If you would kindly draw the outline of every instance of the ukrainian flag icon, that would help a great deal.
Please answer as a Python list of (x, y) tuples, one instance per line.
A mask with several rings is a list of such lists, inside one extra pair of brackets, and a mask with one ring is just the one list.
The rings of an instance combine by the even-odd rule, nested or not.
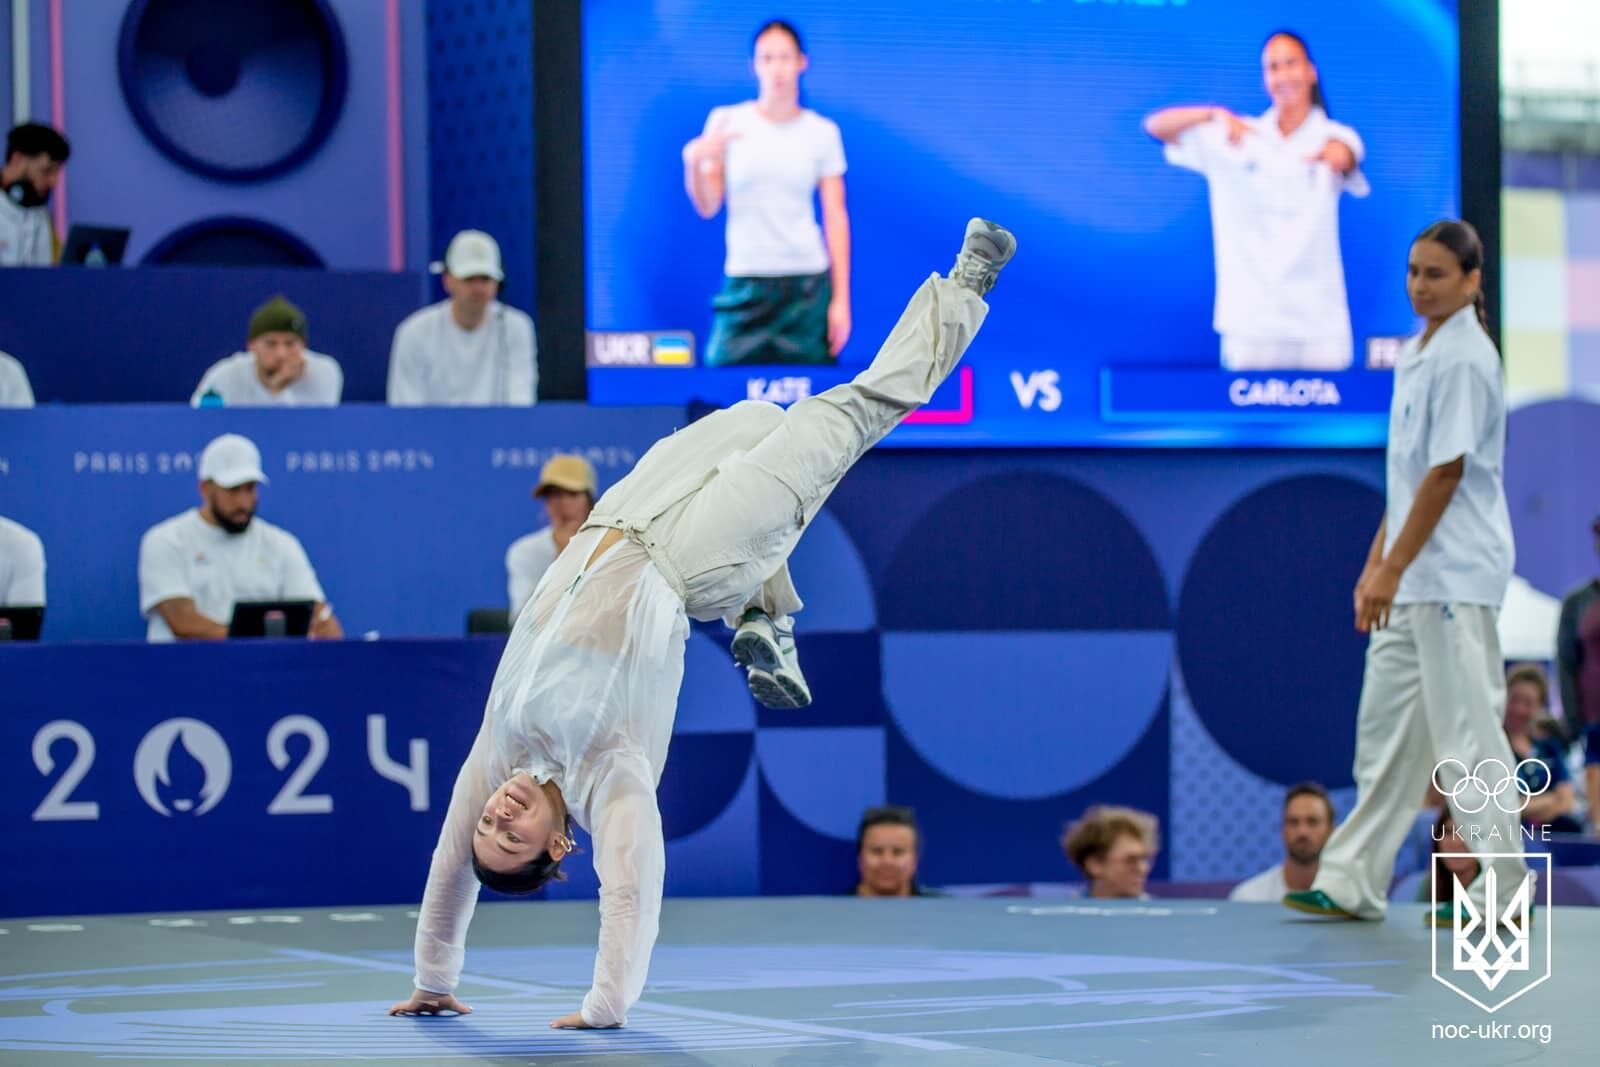
[(662, 334), (652, 337), (651, 364), (658, 366), (693, 366), (692, 339), (684, 335), (672, 334)]

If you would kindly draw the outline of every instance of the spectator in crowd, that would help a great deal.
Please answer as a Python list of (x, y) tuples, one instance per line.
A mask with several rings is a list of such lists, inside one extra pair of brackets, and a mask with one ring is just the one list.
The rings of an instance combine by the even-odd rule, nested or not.
[(313, 600), (311, 638), (337, 638), (343, 634), (298, 538), (256, 516), (259, 485), (266, 482), (257, 448), (248, 438), (227, 433), (210, 442), (201, 454), (199, 469), (201, 506), (165, 520), (148, 530), (141, 541), (138, 567), (141, 611), (148, 619), (148, 641), (226, 638), (235, 603), (243, 601)]
[(1581, 832), (1582, 828), (1576, 816), (1577, 799), (1565, 761), (1564, 745), (1558, 740), (1559, 726), (1549, 716), (1549, 684), (1544, 671), (1536, 665), (1521, 663), (1507, 673), (1504, 725), (1517, 764), (1515, 770), (1528, 801), (1522, 813), (1523, 822), (1532, 826), (1549, 826), (1553, 832)]
[(597, 481), (594, 469), (583, 457), (575, 454), (557, 454), (544, 464), (532, 496), (542, 500), (549, 521), (547, 527), (520, 538), (511, 545), (506, 554), (510, 616), (513, 621), (531, 597), (540, 579), (590, 514), (596, 497)]
[[(1596, 577), (1569, 593), (1562, 602), (1557, 635), (1556, 659), (1560, 694), (1569, 737), (1575, 740), (1582, 738), (1585, 744), (1585, 789), (1589, 806), (1589, 825), (1600, 830), (1600, 577)], [(1600, 514), (1591, 523), (1596, 551), (1600, 553)]]
[(1320, 855), (1334, 824), (1333, 804), (1325, 788), (1317, 782), (1304, 782), (1289, 788), (1282, 811), (1281, 831), (1286, 855), (1282, 862), (1242, 882), (1232, 890), (1228, 899), (1239, 902), (1280, 903), (1286, 892), (1309, 889), (1316, 874)]
[(70, 152), (70, 145), (59, 132), (47, 125), (27, 123), (12, 128), (7, 135), (5, 162), (0, 167), (0, 266), (49, 267), (55, 260), (54, 232), (47, 204)]
[(1080, 819), (1066, 827), (1060, 843), (1066, 855), (1088, 878), (1088, 896), (1094, 898), (1123, 899), (1145, 899), (1147, 879), (1159, 848), (1159, 823), (1153, 815), (1127, 807), (1099, 805), (1090, 808)]
[(19, 361), (4, 352), (0, 352), (0, 408), (33, 408), (35, 400), (27, 374)]
[(917, 875), (921, 846), (921, 835), (913, 810), (908, 807), (889, 805), (870, 808), (863, 814), (859, 825), (857, 839), (858, 880), (854, 890), (855, 896), (876, 897), (938, 896), (943, 895), (918, 884)]
[(236, 353), (217, 362), (204, 374), (190, 402), (197, 408), (209, 399), (226, 406), (335, 406), (340, 402), (343, 385), (343, 372), (335, 358), (307, 349), (308, 325), (303, 311), (279, 294), (254, 310), (248, 323), (247, 351)]
[(0, 515), (0, 606), (45, 606), (45, 555), (41, 539), (29, 529), (14, 521)]
[(532, 321), (527, 315), (496, 300), (504, 276), (499, 246), (491, 236), (478, 230), (463, 230), (450, 242), (444, 263), (444, 285), (449, 299), (409, 315), (395, 331), (392, 345), (387, 392), (389, 404), (396, 406), (530, 406), (536, 401), (536, 344)]

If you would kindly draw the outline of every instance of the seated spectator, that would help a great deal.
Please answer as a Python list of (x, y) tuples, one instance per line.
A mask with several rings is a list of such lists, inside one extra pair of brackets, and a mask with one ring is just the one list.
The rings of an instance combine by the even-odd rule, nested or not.
[(4, 352), (0, 352), (0, 408), (32, 408), (36, 403), (29, 380), (23, 367), (16, 359)]
[(1229, 893), (1229, 899), (1237, 902), (1280, 903), (1287, 892), (1309, 890), (1317, 872), (1320, 854), (1330, 835), (1335, 821), (1332, 803), (1325, 788), (1316, 782), (1303, 782), (1291, 788), (1286, 795), (1282, 813), (1281, 830), (1286, 856), (1282, 862), (1240, 883)]
[(396, 329), (392, 344), (387, 393), (389, 404), (397, 406), (528, 406), (535, 403), (537, 379), (535, 337), (531, 318), (521, 311), (501, 304), (496, 300), (503, 276), (499, 246), (491, 236), (478, 230), (463, 230), (451, 241), (444, 264), (444, 285), (449, 299), (411, 314)]
[(1578, 833), (1583, 830), (1577, 817), (1578, 803), (1562, 744), (1555, 738), (1560, 728), (1549, 715), (1549, 683), (1544, 671), (1536, 665), (1523, 664), (1514, 667), (1507, 673), (1507, 692), (1504, 725), (1517, 764), (1516, 772), (1529, 801), (1521, 816), (1525, 824), (1536, 827), (1548, 825), (1553, 832)]
[(147, 640), (158, 643), (178, 639), (225, 639), (235, 604), (242, 601), (303, 600), (315, 601), (310, 637), (335, 639), (343, 634), (300, 542), (292, 534), (256, 517), (259, 484), (266, 483), (257, 446), (242, 436), (227, 433), (210, 442), (202, 452), (199, 467), (201, 505), (151, 527), (141, 540), (138, 570), (141, 612), (148, 618)]
[(0, 266), (47, 267), (55, 262), (54, 230), (47, 206), (62, 169), (70, 154), (70, 146), (64, 137), (51, 126), (27, 122), (12, 128), (7, 136), (5, 161), (0, 167)]
[[(1600, 577), (1594, 577), (1572, 590), (1562, 601), (1556, 640), (1556, 661), (1562, 705), (1569, 739), (1584, 742), (1584, 781), (1591, 831), (1600, 834)], [(1589, 523), (1594, 546), (1600, 554), (1600, 514)]]
[(557, 454), (544, 464), (532, 496), (542, 500), (549, 521), (547, 527), (514, 541), (506, 553), (510, 615), (513, 622), (531, 597), (540, 579), (589, 515), (595, 501), (597, 482), (594, 469), (583, 457), (573, 454)]
[(943, 894), (919, 885), (917, 878), (921, 841), (920, 831), (913, 810), (907, 807), (888, 805), (868, 809), (862, 816), (857, 837), (858, 879), (854, 892), (856, 896), (875, 897), (942, 896)]
[(191, 399), (192, 406), (199, 407), (208, 396), (225, 406), (336, 406), (341, 400), (344, 374), (336, 359), (307, 349), (308, 323), (302, 311), (280, 294), (255, 309), (249, 321), (246, 351), (236, 353), (217, 362), (204, 374)]
[(1469, 887), (1480, 873), (1480, 863), (1470, 854), (1477, 846), (1469, 838), (1457, 834), (1454, 819), (1447, 804), (1440, 808), (1431, 828), (1431, 857), (1426, 868), (1398, 880), (1389, 893), (1389, 900), (1430, 902), (1436, 898), (1440, 905), (1454, 906), (1457, 900), (1455, 886), (1458, 879), (1461, 887)]
[(45, 557), (42, 542), (35, 533), (18, 523), (0, 516), (0, 606), (17, 607), (45, 606)]
[(1100, 805), (1091, 808), (1078, 820), (1065, 829), (1061, 842), (1065, 854), (1083, 873), (1088, 881), (1088, 897), (1109, 899), (1147, 899), (1145, 885), (1159, 847), (1159, 823), (1153, 815), (1127, 807)]

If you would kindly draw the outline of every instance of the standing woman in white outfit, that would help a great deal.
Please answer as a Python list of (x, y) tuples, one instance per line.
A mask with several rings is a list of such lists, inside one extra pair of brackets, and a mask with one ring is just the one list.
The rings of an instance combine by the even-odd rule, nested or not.
[[(1370, 634), (1358, 719), (1355, 770), (1358, 804), (1325, 846), (1311, 890), (1286, 895), (1284, 904), (1315, 914), (1374, 920), (1383, 917), (1396, 852), (1409, 831), (1430, 777), (1447, 797), (1462, 840), (1443, 843), (1443, 851), (1495, 853), (1468, 888), (1468, 898), (1485, 916), (1486, 870), (1494, 869), (1503, 901), (1524, 878), (1515, 790), (1502, 783), (1516, 763), (1502, 726), (1505, 690), (1496, 619), (1512, 570), (1515, 551), (1502, 478), (1506, 420), (1501, 360), (1482, 322), (1482, 244), (1470, 224), (1446, 219), (1426, 228), (1411, 245), (1407, 273), (1409, 299), (1426, 328), (1405, 344), (1396, 366), (1386, 465), (1386, 510), (1354, 592), (1355, 627)], [(1454, 903), (1427, 918), (1449, 926)]]
[[(713, 302), (713, 323), (703, 362), (709, 366), (741, 364), (828, 364), (839, 354), (851, 332), (849, 219), (845, 203), (845, 157), (838, 125), (800, 104), (799, 80), (809, 63), (797, 29), (778, 19), (764, 24), (754, 38), (753, 68), (759, 85), (758, 99), (711, 110), (702, 134), (687, 143), (682, 153), (686, 191), (698, 215), (711, 220), (727, 200), (725, 283)], [(812, 203), (820, 195), (822, 225), (819, 229)]]
[(1286, 369), (1341, 370), (1351, 366), (1353, 346), (1338, 227), (1341, 194), (1366, 198), (1371, 188), (1359, 169), (1365, 149), (1355, 130), (1329, 118), (1319, 73), (1304, 39), (1289, 31), (1276, 31), (1266, 41), (1261, 58), (1264, 81), (1273, 105), (1258, 117), (1244, 118), (1223, 107), (1211, 105), (1169, 107), (1147, 117), (1144, 129), (1164, 144), (1167, 162), (1204, 174), (1209, 186), (1216, 278), (1214, 327), (1221, 337), (1221, 365), (1228, 370)]

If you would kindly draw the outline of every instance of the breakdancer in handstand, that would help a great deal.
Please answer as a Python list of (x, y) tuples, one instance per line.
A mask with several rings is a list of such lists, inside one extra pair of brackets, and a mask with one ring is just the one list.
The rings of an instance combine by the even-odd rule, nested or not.
[(682, 676), (689, 619), (724, 619), (736, 629), (732, 649), (757, 699), (771, 708), (800, 708), (812, 699), (796, 658), (790, 615), (801, 607), (786, 561), (804, 530), (852, 463), (930, 396), (954, 368), (989, 311), (983, 298), (1017, 248), (1013, 234), (989, 221), (972, 219), (951, 273), (924, 280), (871, 364), (855, 379), (784, 409), (747, 401), (708, 416), (652, 446), (630, 473), (607, 492), (544, 578), (517, 622), (494, 679), (481, 728), (457, 779), (428, 877), (415, 939), (415, 990), (391, 1015), (463, 1013), (471, 1010), (454, 997), (480, 882), (501, 893), (532, 893), (558, 874), (574, 821), (592, 832), (602, 920), (592, 986), (578, 1010), (551, 1022), (557, 1028), (621, 1027), (643, 987), (657, 933), (664, 871), (664, 842), (655, 791), (666, 758)]

